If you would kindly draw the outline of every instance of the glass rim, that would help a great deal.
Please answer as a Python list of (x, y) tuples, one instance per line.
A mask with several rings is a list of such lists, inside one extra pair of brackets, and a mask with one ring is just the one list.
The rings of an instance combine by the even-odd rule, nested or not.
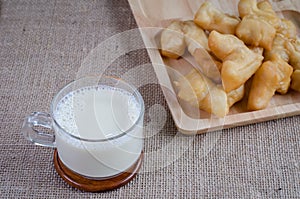
[[(136, 127), (139, 122), (143, 117), (145, 107), (144, 106), (144, 101), (140, 93), (137, 89), (137, 88), (130, 84), (130, 83), (126, 82), (120, 78), (111, 76), (87, 75), (89, 76), (84, 76), (78, 79), (73, 80), (61, 88), (57, 94), (55, 94), (54, 98), (53, 98), (51, 103), (50, 110), (51, 117), (54, 123), (62, 132), (71, 137), (81, 141), (90, 142), (104, 142), (114, 140), (118, 138), (122, 137), (132, 130), (132, 129)], [(120, 131), (120, 133), (114, 136), (106, 138), (98, 139), (83, 138), (79, 136), (74, 135), (65, 130), (56, 120), (54, 114), (54, 103), (58, 98), (62, 92), (75, 83), (81, 80), (85, 79), (89, 79), (90, 78), (99, 78), (99, 81), (101, 78), (108, 79), (109, 79), (121, 82), (127, 86), (134, 91), (131, 93), (135, 96), (136, 95), (138, 99), (141, 106), (141, 108), (139, 112), (139, 115), (135, 122), (129, 126), (131, 127), (124, 131)]]

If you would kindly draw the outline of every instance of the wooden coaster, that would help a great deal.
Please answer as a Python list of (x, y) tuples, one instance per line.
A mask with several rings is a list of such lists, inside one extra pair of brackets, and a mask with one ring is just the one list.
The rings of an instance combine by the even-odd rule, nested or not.
[(99, 192), (106, 191), (118, 188), (126, 184), (133, 179), (139, 170), (141, 166), (143, 159), (143, 151), (141, 154), (138, 160), (128, 169), (124, 172), (123, 172), (118, 175), (111, 178), (100, 180), (95, 180), (87, 178), (76, 173), (75, 173), (64, 165), (60, 159), (57, 151), (55, 148), (54, 155), (54, 166), (58, 174), (60, 175), (62, 179), (72, 186), (81, 190), (91, 192)]

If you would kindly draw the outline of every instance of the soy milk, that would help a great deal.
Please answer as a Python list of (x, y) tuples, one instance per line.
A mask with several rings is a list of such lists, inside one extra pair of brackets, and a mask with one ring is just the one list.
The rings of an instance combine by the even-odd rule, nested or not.
[[(142, 104), (130, 93), (124, 90), (107, 86), (86, 87), (72, 92), (66, 95), (58, 104), (54, 112), (54, 117), (57, 124), (69, 134), (63, 133), (61, 129), (57, 128), (56, 145), (60, 150), (58, 151), (61, 161), (69, 168), (78, 173), (87, 177), (108, 177), (113, 176), (127, 169), (135, 163), (140, 156), (143, 145), (143, 135), (142, 128), (143, 124), (142, 111)], [(80, 139), (73, 138), (78, 136)]]

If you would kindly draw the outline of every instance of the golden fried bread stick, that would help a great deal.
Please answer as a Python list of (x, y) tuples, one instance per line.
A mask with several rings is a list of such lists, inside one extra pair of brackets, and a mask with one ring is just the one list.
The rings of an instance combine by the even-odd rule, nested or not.
[(209, 46), (211, 50), (217, 57), (223, 61), (221, 72), (222, 81), (224, 89), (227, 93), (238, 88), (242, 85), (254, 74), (261, 64), (264, 57), (252, 51), (239, 39), (233, 35), (221, 34), (216, 31), (212, 31), (209, 36)]

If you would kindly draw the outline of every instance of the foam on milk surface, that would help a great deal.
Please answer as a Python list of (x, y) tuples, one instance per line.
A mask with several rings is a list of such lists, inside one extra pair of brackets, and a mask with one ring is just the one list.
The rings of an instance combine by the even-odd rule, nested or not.
[(76, 136), (87, 139), (103, 139), (115, 136), (129, 129), (137, 120), (141, 111), (141, 107), (132, 94), (124, 90), (107, 86), (99, 85), (98, 86), (81, 88), (70, 93), (63, 98), (58, 104), (54, 113), (54, 116), (59, 125), (66, 131)]

